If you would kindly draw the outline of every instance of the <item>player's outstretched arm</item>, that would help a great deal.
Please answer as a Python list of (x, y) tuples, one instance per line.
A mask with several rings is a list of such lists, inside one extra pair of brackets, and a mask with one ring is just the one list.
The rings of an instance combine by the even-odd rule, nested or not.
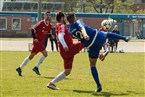
[(84, 27), (81, 27), (81, 32), (85, 40), (89, 40), (89, 36), (88, 36)]
[(58, 36), (58, 38), (65, 51), (68, 51), (69, 49), (64, 39), (64, 33), (59, 33)]

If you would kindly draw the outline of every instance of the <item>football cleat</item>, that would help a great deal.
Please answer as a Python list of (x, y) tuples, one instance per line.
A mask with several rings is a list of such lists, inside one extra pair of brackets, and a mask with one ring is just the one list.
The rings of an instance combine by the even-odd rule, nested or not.
[(36, 67), (35, 67), (32, 69), (37, 75), (41, 75), (38, 68)]
[(96, 92), (101, 92), (102, 90), (102, 86), (100, 85), (97, 89), (97, 90), (94, 91)]
[(49, 88), (53, 90), (58, 90), (60, 89), (56, 87), (56, 85), (50, 82), (47, 86)]
[(19, 76), (22, 76), (21, 72), (22, 74), (22, 71), (20, 67), (19, 67), (15, 69), (17, 70), (15, 71), (17, 71)]
[(126, 40), (125, 41), (127, 42), (131, 40), (131, 37), (130, 36), (126, 37)]
[(99, 57), (100, 60), (103, 61), (104, 61), (105, 57), (108, 55), (109, 51), (105, 52), (104, 54), (100, 54)]

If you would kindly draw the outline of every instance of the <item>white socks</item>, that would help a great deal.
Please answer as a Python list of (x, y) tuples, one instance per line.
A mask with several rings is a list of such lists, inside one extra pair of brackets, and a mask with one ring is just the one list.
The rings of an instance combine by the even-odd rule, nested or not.
[(51, 82), (54, 84), (57, 82), (58, 82), (65, 78), (66, 76), (64, 72), (62, 72), (56, 76)]
[(42, 55), (39, 60), (38, 62), (35, 66), (38, 68), (41, 63), (43, 62), (46, 57), (43, 55)]
[[(27, 57), (22, 63), (20, 66), (21, 70), (26, 64), (27, 66), (27, 63), (31, 60)], [(36, 65), (37, 69), (42, 62), (43, 62), (46, 57), (42, 55), (39, 60), (37, 64)]]
[(21, 69), (31, 60), (27, 57), (22, 63), (20, 66)]

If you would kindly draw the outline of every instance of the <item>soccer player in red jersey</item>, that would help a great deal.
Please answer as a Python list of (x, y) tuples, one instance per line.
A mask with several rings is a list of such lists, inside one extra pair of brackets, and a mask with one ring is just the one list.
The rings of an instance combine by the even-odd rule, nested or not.
[[(103, 54), (99, 54), (99, 59), (102, 61), (104, 61), (105, 57), (108, 55), (109, 51), (107, 50), (109, 43), (107, 42), (102, 46), (104, 50), (104, 53)], [(103, 22), (106, 20), (103, 20), (101, 24), (101, 26), (99, 30), (100, 31), (105, 31), (103, 32), (107, 33), (109, 29), (104, 29), (103, 26)]]
[(63, 13), (62, 12), (58, 12), (56, 16), (56, 19), (58, 23), (56, 25), (56, 29), (57, 35), (59, 42), (60, 54), (63, 59), (64, 63), (64, 71), (59, 74), (49, 83), (48, 83), (47, 87), (51, 89), (58, 90), (56, 89), (60, 89), (55, 86), (55, 83), (60, 81), (70, 74), (71, 70), (72, 70), (72, 66), (74, 57), (74, 55), (80, 52), (83, 47), (84, 49), (84, 45), (80, 42), (73, 43), (72, 37), (71, 36), (68, 32), (68, 29), (65, 23), (65, 17)]
[(44, 60), (47, 56), (47, 51), (45, 49), (44, 42), (47, 36), (49, 36), (53, 38), (53, 34), (52, 36), (50, 29), (51, 31), (52, 26), (50, 22), (50, 12), (48, 11), (46, 11), (44, 15), (44, 19), (36, 23), (32, 28), (31, 33), (32, 31), (33, 41), (33, 46), (32, 50), (30, 54), (22, 63), (17, 69), (16, 67), (16, 71), (17, 71), (19, 76), (22, 76), (22, 68), (32, 59), (33, 59), (34, 56), (39, 52), (41, 52), (43, 54), (40, 58), (38, 62), (34, 68), (33, 67), (33, 71), (37, 74), (40, 75), (38, 68), (39, 66)]

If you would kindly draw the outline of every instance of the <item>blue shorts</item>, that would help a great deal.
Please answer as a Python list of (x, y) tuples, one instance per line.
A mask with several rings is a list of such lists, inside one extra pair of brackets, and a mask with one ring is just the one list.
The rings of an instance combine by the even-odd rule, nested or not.
[(103, 45), (106, 41), (106, 37), (107, 38), (105, 33), (100, 31), (99, 31), (95, 41), (94, 43), (88, 50), (89, 57), (94, 58), (98, 58), (100, 51)]

